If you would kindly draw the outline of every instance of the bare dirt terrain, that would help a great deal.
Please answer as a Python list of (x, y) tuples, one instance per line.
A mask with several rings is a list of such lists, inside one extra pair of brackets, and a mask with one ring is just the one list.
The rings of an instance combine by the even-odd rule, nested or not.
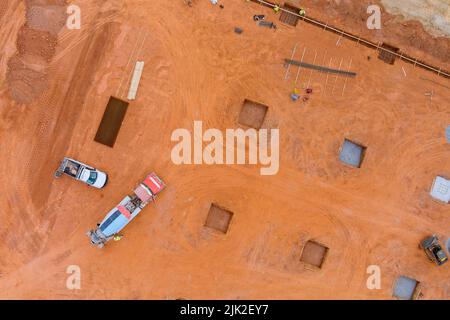
[(402, 16), (404, 20), (414, 19), (422, 23), (427, 31), (436, 36), (450, 36), (450, 0), (429, 0), (425, 1), (417, 0), (381, 0), (382, 3), (386, 10), (392, 14)]
[[(377, 59), (378, 52), (301, 21), (294, 27), (283, 25), (271, 9), (243, 0), (223, 0), (224, 8), (199, 0), (190, 8), (181, 0), (78, 0), (82, 15), (82, 30), (67, 30), (62, 16), (69, 1), (33, 1), (3, 0), (0, 5), (0, 113), (1, 165), (0, 204), (0, 298), (58, 299), (392, 299), (392, 287), (397, 277), (404, 275), (420, 281), (424, 299), (450, 299), (450, 263), (436, 268), (417, 247), (422, 238), (436, 233), (445, 244), (450, 236), (450, 206), (433, 201), (428, 193), (435, 175), (450, 176), (450, 147), (443, 134), (450, 121), (450, 80), (398, 60), (392, 66)], [(280, 170), (275, 176), (261, 176), (258, 165), (174, 165), (170, 157), (172, 148), (171, 135), (176, 128), (192, 129), (194, 120), (202, 120), (205, 127), (218, 129), (237, 128), (243, 103), (246, 99), (269, 106), (262, 127), (280, 129)], [(419, 22), (401, 22), (387, 14), (381, 30), (366, 30), (367, 1), (303, 1), (309, 15), (372, 40), (386, 42), (443, 69), (450, 70), (450, 39), (428, 35)], [(147, 174), (155, 170), (169, 187), (124, 230), (124, 238), (100, 250), (92, 246), (85, 234)], [(113, 149), (93, 141), (110, 96), (126, 99), (132, 68), (138, 59), (146, 62), (137, 100), (131, 102)], [(97, 191), (67, 177), (55, 180), (54, 172), (64, 156), (70, 156), (108, 172), (110, 179), (106, 188)], [(287, 70), (283, 60), (290, 57), (297, 44), (295, 59), (318, 64), (355, 71), (358, 76), (349, 79), (301, 69), (296, 85), (297, 66)], [(361, 168), (352, 168), (339, 162), (339, 149), (346, 137), (367, 147)], [(320, 267), (312, 268), (301, 260), (303, 248), (309, 240), (328, 248)], [(205, 226), (212, 203), (232, 212), (231, 219), (217, 222), (226, 233)], [(67, 269), (71, 264), (81, 267), (81, 290), (66, 289)], [(381, 267), (381, 290), (369, 290), (366, 285), (368, 265)], [(306, 87), (314, 88), (309, 101), (292, 102), (289, 96), (295, 87), (303, 92)], [(253, 20), (254, 14), (266, 14), (266, 20), (276, 22), (277, 29), (261, 28)], [(319, 260), (312, 251), (304, 260)], [(242, 35), (234, 32), (235, 26), (244, 29)]]

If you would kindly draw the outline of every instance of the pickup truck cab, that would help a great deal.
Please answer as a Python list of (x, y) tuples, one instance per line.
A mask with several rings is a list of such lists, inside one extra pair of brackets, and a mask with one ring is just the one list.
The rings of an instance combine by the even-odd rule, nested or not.
[(90, 238), (92, 244), (101, 248), (110, 240), (118, 236), (120, 231), (132, 221), (142, 210), (146, 205), (154, 200), (157, 194), (159, 194), (165, 187), (164, 182), (154, 173), (150, 174), (137, 186), (132, 194), (128, 195), (114, 208), (108, 212), (102, 222), (98, 224), (96, 229), (88, 232), (87, 234)]
[(79, 161), (66, 157), (61, 163), (58, 169), (55, 173), (55, 177), (58, 178), (64, 174), (69, 176), (75, 179), (85, 183), (88, 185), (99, 189), (104, 187), (106, 185), (108, 178), (107, 174), (101, 171), (87, 165)]

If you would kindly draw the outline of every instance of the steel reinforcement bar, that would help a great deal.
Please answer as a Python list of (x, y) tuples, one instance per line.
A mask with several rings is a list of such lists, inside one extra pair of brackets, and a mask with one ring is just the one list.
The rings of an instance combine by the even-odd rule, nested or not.
[(324, 72), (328, 73), (332, 73), (341, 75), (345, 75), (350, 77), (354, 77), (358, 74), (354, 72), (353, 72), (335, 69), (330, 68), (312, 64), (302, 62), (289, 59), (285, 59), (286, 63), (306, 68)]
[(450, 72), (436, 67), (402, 53), (395, 52), (386, 48), (382, 47), (380, 43), (378, 44), (374, 43), (359, 36), (354, 35), (337, 28), (329, 25), (320, 21), (309, 17), (303, 16), (299, 14), (283, 8), (279, 5), (274, 3), (263, 0), (252, 0), (250, 1), (255, 2), (267, 7), (272, 8), (278, 7), (280, 11), (284, 11), (285, 12), (296, 16), (304, 21), (320, 27), (326, 30), (331, 31), (346, 38), (357, 42), (367, 46), (371, 48), (386, 52), (395, 56), (406, 62), (410, 63), (414, 65), (435, 73), (439, 76), (442, 76), (446, 78), (450, 78)]

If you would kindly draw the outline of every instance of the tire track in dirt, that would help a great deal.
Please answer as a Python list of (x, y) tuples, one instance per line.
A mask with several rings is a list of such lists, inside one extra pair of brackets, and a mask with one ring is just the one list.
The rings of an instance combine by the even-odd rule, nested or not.
[[(119, 13), (110, 14), (101, 21), (94, 24), (88, 29), (82, 33), (82, 35), (74, 41), (70, 43), (67, 47), (62, 50), (54, 57), (53, 62), (58, 62), (87, 39), (94, 33), (103, 28), (107, 24), (112, 23), (119, 15)], [(67, 33), (67, 39), (69, 39), (70, 33)]]
[[(60, 102), (61, 108), (54, 113), (45, 113), (42, 124), (37, 130), (36, 136), (40, 137), (33, 151), (33, 162), (36, 162), (44, 156), (48, 159), (42, 163), (37, 175), (35, 169), (30, 172), (30, 178), (36, 182), (42, 180), (47, 180), (54, 168), (52, 167), (48, 168), (43, 164), (54, 163), (51, 159), (55, 158), (55, 152), (62, 157), (66, 149), (79, 114), (78, 109), (83, 106), (93, 79), (93, 75), (101, 60), (101, 56), (105, 54), (108, 42), (111, 38), (113, 25), (109, 24), (105, 24), (102, 28), (93, 32), (86, 42), (82, 50), (78, 63), (73, 72), (73, 76), (70, 82), (70, 86), (64, 98)], [(46, 188), (40, 188), (33, 193), (33, 201), (37, 206), (44, 204), (49, 193), (50, 185)], [(58, 96), (49, 98), (55, 105)], [(51, 131), (48, 129), (49, 123), (55, 124)], [(54, 93), (58, 95), (59, 91)], [(52, 153), (48, 152), (53, 149)], [(43, 135), (44, 131), (47, 135)]]
[[(38, 105), (43, 106), (39, 116), (39, 120), (31, 152), (32, 156), (26, 161), (25, 165), (29, 174), (28, 180), (28, 185), (32, 185), (32, 173), (35, 169), (32, 164), (45, 156), (48, 152), (48, 148), (51, 147), (51, 143), (54, 139), (56, 126), (61, 116), (64, 112), (65, 101), (60, 101), (59, 94), (62, 88), (58, 88), (59, 90), (54, 91), (50, 90), (46, 91), (43, 96), (39, 99)], [(65, 83), (70, 84), (80, 71), (80, 64), (78, 64), (76, 70), (72, 72), (71, 78), (64, 72), (60, 70), (60, 65), (55, 63), (55, 59), (60, 59), (72, 51), (91, 35), (89, 39), (82, 49), (78, 59), (82, 59), (86, 55), (87, 45), (93, 40), (94, 34), (101, 32), (100, 28), (111, 22), (111, 15), (108, 15), (104, 22), (99, 15), (98, 17), (102, 21), (93, 23), (94, 28), (88, 27), (86, 32), (81, 37), (81, 39), (76, 39), (69, 46), (70, 50), (66, 48), (60, 51), (64, 54), (59, 53), (54, 59), (48, 71), (52, 76), (52, 83), (56, 86), (64, 83), (66, 85), (63, 89), (67, 94), (71, 87)], [(58, 108), (60, 104), (64, 107), (62, 109)], [(44, 200), (41, 205), (46, 202)]]
[(55, 53), (58, 42), (57, 35), (59, 31), (63, 28), (66, 18), (66, 0), (47, 1), (25, 0), (26, 12), (26, 23), (22, 26), (17, 39), (17, 51), (16, 55), (9, 59), (7, 76), (6, 77), (11, 98), (15, 101), (21, 104), (29, 104), (44, 93), (47, 87), (48, 75), (48, 66)]
[[(283, 225), (281, 217), (274, 217), (273, 223), (252, 241), (252, 245), (243, 248), (241, 255), (247, 265), (253, 270), (257, 271), (270, 270), (270, 274), (286, 277), (290, 275), (297, 275), (304, 274), (306, 279), (322, 277), (327, 274), (326, 268), (320, 273), (307, 274), (299, 262), (301, 245), (295, 240), (297, 232)], [(334, 262), (343, 261), (331, 268), (339, 268), (342, 276), (330, 281), (340, 287), (345, 287), (352, 283), (353, 275), (348, 265), (354, 264), (356, 257), (352, 255), (353, 249), (344, 245), (353, 242), (353, 228), (333, 214), (327, 213), (330, 208), (315, 205), (321, 216), (328, 221), (327, 225), (333, 226), (333, 234), (337, 235), (341, 249), (336, 253), (335, 248), (337, 244), (326, 241), (333, 255), (339, 255), (339, 259), (334, 258)], [(202, 203), (212, 194), (226, 194), (226, 187), (236, 191), (239, 186), (231, 187), (229, 179), (212, 180), (206, 184), (197, 184), (188, 179), (181, 183), (181, 190), (189, 190), (189, 194), (195, 194), (196, 198), (200, 198)], [(203, 229), (194, 228), (195, 230), (184, 230), (186, 241), (194, 248), (203, 248), (205, 244), (214, 241), (215, 237), (207, 236)], [(263, 186), (247, 190), (239, 190), (243, 194), (250, 194), (254, 197), (270, 198), (270, 191)], [(205, 172), (197, 172), (195, 181), (204, 181), (210, 179), (210, 175)], [(277, 249), (281, 243), (289, 243), (288, 253), (280, 255)], [(198, 223), (190, 223), (198, 220), (203, 221), (203, 212), (202, 217), (192, 218), (190, 222), (185, 221), (182, 225), (198, 225)], [(314, 233), (304, 233), (304, 241), (314, 237)], [(284, 199), (279, 199), (277, 207), (281, 210)], [(241, 215), (244, 213), (236, 210), (235, 215)], [(233, 211), (233, 206), (226, 205)], [(300, 225), (299, 230), (305, 231)], [(300, 278), (295, 281), (304, 281)], [(214, 201), (220, 200), (213, 197)], [(184, 195), (178, 193), (179, 197)], [(244, 216), (239, 219), (246, 219)], [(239, 207), (239, 203), (234, 205)], [(246, 222), (251, 224), (251, 220)]]
[[(18, 33), (17, 30), (23, 23), (21, 19), (14, 20), (14, 22), (8, 21), (0, 17), (0, 26), (2, 31), (0, 35), (0, 43), (3, 43), (2, 53), (0, 56), (0, 95), (6, 93), (7, 87), (5, 84), (6, 80), (7, 62), (11, 56), (15, 53), (15, 48), (11, 48), (9, 44), (16, 40), (14, 39)], [(20, 16), (21, 11), (22, 9), (19, 1), (2, 1), (0, 5), (1, 7), (2, 13), (5, 17), (10, 16)]]
[[(355, 264), (356, 256), (352, 254), (354, 249), (350, 246), (346, 246), (340, 256), (338, 265), (333, 267), (339, 270), (340, 277), (334, 280), (330, 280), (330, 282), (334, 282), (337, 284), (343, 282), (346, 287), (350, 286), (354, 273), (347, 269), (346, 270), (346, 266)], [(323, 208), (321, 211), (324, 216), (328, 219), (333, 227), (337, 227), (337, 230), (333, 230), (336, 234), (336, 231), (340, 233), (339, 239), (342, 244), (351, 244), (355, 243), (353, 236), (355, 233), (351, 228), (349, 224), (345, 222), (338, 218), (337, 214), (335, 215), (327, 213), (327, 208)], [(333, 249), (332, 245), (336, 246), (336, 242), (332, 244), (328, 244), (330, 253)]]
[[(33, 250), (24, 250), (23, 258), (36, 256), (40, 250), (45, 247), (48, 236), (48, 230), (52, 229), (55, 222), (57, 211), (49, 209), (57, 200), (47, 201), (51, 190), (54, 169), (57, 165), (55, 158), (62, 158), (70, 140), (73, 128), (77, 121), (79, 108), (82, 107), (92, 82), (92, 78), (107, 49), (113, 34), (114, 26), (106, 23), (104, 27), (92, 33), (80, 50), (80, 54), (74, 58), (79, 60), (74, 68), (65, 64), (54, 65), (50, 68), (52, 77), (52, 87), (39, 100), (35, 105), (40, 106), (39, 122), (33, 136), (30, 140), (31, 150), (24, 158), (23, 169), (25, 176), (17, 185), (12, 194), (26, 195), (31, 198), (32, 202), (29, 206), (19, 209), (17, 224), (26, 225), (27, 233), (31, 239), (37, 238), (31, 242), (37, 245)], [(24, 246), (28, 246), (27, 241), (23, 240)], [(61, 95), (61, 91), (66, 92), (65, 95)], [(97, 17), (102, 20), (102, 14)], [(66, 67), (70, 67), (68, 73)], [(19, 230), (22, 228), (13, 228)]]
[[(47, 90), (39, 101), (39, 105), (44, 106), (39, 117), (39, 123), (37, 127), (34, 141), (31, 153), (32, 155), (25, 165), (29, 173), (28, 178), (28, 185), (33, 185), (32, 174), (36, 168), (33, 167), (33, 163), (37, 162), (48, 154), (48, 148), (51, 147), (51, 143), (55, 138), (55, 133), (56, 127), (64, 111), (65, 101), (58, 101), (59, 90), (55, 91)], [(70, 52), (90, 36), (89, 40), (84, 46), (79, 57), (80, 61), (86, 53), (87, 45), (93, 40), (94, 34), (101, 32), (100, 28), (104, 27), (108, 21), (93, 24), (95, 25), (94, 31), (88, 27), (88, 31), (83, 35), (81, 40), (75, 40), (73, 45), (70, 45), (70, 50), (66, 49), (60, 50), (65, 54), (56, 56), (59, 59)], [(75, 71), (72, 71), (72, 79), (67, 79), (66, 75), (58, 69), (58, 65), (54, 60), (49, 70), (53, 78), (53, 82), (55, 86), (61, 83), (71, 83), (80, 71), (80, 64), (78, 64)], [(66, 86), (65, 90), (70, 91), (70, 87)], [(45, 201), (41, 201), (40, 206), (41, 208)], [(64, 107), (62, 109), (58, 108), (60, 104)], [(76, 122), (70, 122), (73, 126)]]
[(4, 0), (0, 2), (0, 22), (1, 20), (7, 11), (10, 4), (15, 3), (17, 6), (18, 2), (19, 1)]
[[(158, 210), (151, 209), (127, 230), (127, 241), (111, 247), (107, 252), (92, 254), (79, 230), (79, 238), (73, 238), (59, 229), (53, 234), (49, 257), (42, 256), (41, 264), (32, 264), (23, 274), (31, 275), (25, 280), (19, 273), (14, 277), (25, 282), (21, 289), (18, 285), (16, 295), (70, 297), (69, 293), (59, 290), (56, 273), (64, 274), (65, 265), (54, 266), (54, 258), (62, 257), (68, 246), (74, 249), (71, 260), (81, 263), (87, 282), (80, 296), (105, 297), (130, 297), (129, 291), (134, 287), (146, 296), (151, 292), (159, 297), (175, 292), (186, 297), (200, 295), (222, 297), (237, 294), (253, 297), (345, 297), (353, 294), (353, 289), (359, 289), (359, 272), (367, 254), (359, 240), (369, 234), (371, 238), (384, 238), (420, 223), (423, 219), (405, 218), (407, 224), (405, 228), (395, 223), (391, 232), (391, 202), (383, 203), (377, 193), (374, 198), (363, 196), (367, 189), (354, 193), (353, 179), (343, 188), (345, 177), (335, 184), (331, 181), (317, 185), (315, 177), (307, 176), (300, 170), (290, 170), (282, 165), (279, 177), (263, 178), (258, 176), (256, 170), (246, 167), (214, 168), (182, 166), (177, 168), (169, 162), (166, 144), (153, 143), (153, 139), (163, 143), (168, 139), (173, 126), (192, 127), (192, 116), (205, 118), (205, 127), (212, 127), (219, 123), (225, 127), (234, 121), (235, 105), (231, 115), (224, 111), (214, 113), (230, 105), (228, 101), (239, 103), (240, 98), (255, 87), (254, 80), (245, 83), (229, 84), (233, 79), (225, 72), (219, 71), (219, 76), (206, 74), (220, 64), (209, 60), (205, 70), (200, 62), (177, 71), (175, 67), (182, 68), (182, 63), (173, 58), (174, 51), (183, 47), (175, 42), (186, 41), (183, 33), (169, 35), (158, 23), (154, 38), (167, 36), (171, 46), (166, 55), (157, 56), (159, 61), (172, 67), (171, 71), (181, 78), (170, 82), (175, 87), (180, 88), (181, 94), (168, 95), (154, 79), (162, 80), (147, 71), (142, 82), (145, 92), (132, 108), (133, 118), (140, 118), (138, 125), (131, 119), (126, 121), (134, 127), (122, 133), (125, 147), (117, 146), (111, 154), (117, 154), (119, 159), (102, 159), (97, 162), (111, 166), (111, 175), (123, 177), (137, 176), (144, 166), (157, 166), (169, 188), (159, 199)], [(330, 246), (331, 255), (321, 272), (305, 272), (302, 277), (282, 264), (298, 252), (291, 248), (299, 230), (306, 238), (311, 234)], [(228, 235), (202, 238), (202, 230), (209, 202), (215, 198), (228, 203), (236, 214)], [(78, 195), (66, 193), (57, 221), (59, 227), (68, 230), (74, 229), (74, 220), (63, 216), (82, 206), (72, 206), (71, 200)], [(98, 145), (89, 146), (90, 134), (76, 134), (70, 146), (70, 152), (98, 153)], [(213, 59), (227, 59), (232, 53), (226, 46), (214, 45)], [(184, 18), (182, 14), (174, 14), (160, 10), (153, 10), (164, 14), (159, 15), (176, 26), (185, 25), (178, 23)], [(335, 153), (330, 149), (319, 146), (317, 153), (324, 152), (319, 164), (335, 162)], [(86, 192), (86, 212), (91, 212), (94, 202), (100, 208), (109, 208), (109, 200), (100, 205)], [(127, 275), (116, 283), (109, 281), (124, 268), (134, 275), (131, 287)], [(294, 113), (287, 103), (273, 104), (273, 113), (283, 108), (289, 110), (281, 120), (284, 129), (287, 116)], [(27, 282), (34, 274), (32, 269), (50, 269), (46, 278)], [(91, 113), (85, 111), (75, 130), (96, 125), (96, 121), (84, 123)], [(62, 191), (74, 191), (63, 182), (52, 190), (52, 198), (56, 198)], [(97, 97), (92, 99), (94, 117), (101, 116), (102, 103)], [(99, 254), (108, 267), (106, 271), (100, 267), (90, 267)], [(249, 263), (245, 264), (246, 245), (255, 246), (257, 251), (250, 253)], [(106, 199), (121, 193), (122, 189), (113, 187), (107, 191)], [(197, 47), (195, 42), (179, 54), (195, 51)], [(206, 82), (220, 79), (221, 85), (214, 87)], [(147, 123), (157, 123), (151, 133), (146, 127)], [(308, 163), (313, 163), (315, 151), (308, 154)], [(386, 257), (396, 261), (395, 255), (386, 250)], [(370, 183), (369, 178), (378, 179), (377, 174), (360, 179)], [(74, 140), (86, 142), (86, 146), (73, 145)], [(324, 212), (332, 216), (330, 222), (320, 215)], [(267, 74), (267, 78), (276, 82), (280, 77)], [(148, 53), (153, 64), (155, 57), (155, 50)], [(227, 71), (238, 70), (234, 61)], [(316, 139), (317, 144), (328, 143), (327, 139)], [(71, 239), (62, 248), (60, 239)], [(353, 249), (354, 256), (346, 257), (349, 248)], [(205, 53), (195, 58), (201, 58), (209, 52), (205, 41)], [(69, 51), (61, 63), (72, 58)], [(171, 121), (156, 121), (154, 117), (169, 119)], [(346, 276), (352, 272), (356, 273), (354, 280)], [(304, 145), (306, 153), (314, 145)], [(230, 92), (235, 93), (232, 99), (225, 96)], [(295, 123), (288, 127), (295, 133)], [(48, 131), (55, 127), (50, 120)], [(222, 50), (223, 56), (217, 54), (216, 50)], [(348, 229), (342, 231), (340, 222)], [(376, 259), (380, 248), (374, 250)], [(424, 228), (418, 225), (413, 232)], [(256, 237), (267, 231), (260, 240)], [(119, 288), (123, 293), (112, 293)], [(145, 284), (153, 285), (147, 291)], [(385, 122), (385, 116), (381, 115), (381, 122)], [(146, 138), (153, 133), (156, 138)], [(342, 290), (348, 280), (350, 285)], [(121, 52), (123, 60), (127, 52)], [(207, 27), (201, 31), (208, 34)], [(214, 37), (219, 33), (210, 31)], [(368, 118), (365, 110), (363, 120)], [(257, 72), (255, 79), (263, 73)], [(335, 116), (346, 112), (335, 112)], [(347, 244), (346, 235), (351, 237)], [(283, 71), (280, 65), (276, 71)], [(151, 96), (157, 91), (158, 97)], [(315, 116), (311, 121), (319, 121)], [(395, 117), (395, 122), (403, 120)], [(196, 73), (189, 77), (188, 72)], [(52, 205), (51, 210), (59, 209)], [(165, 270), (168, 275), (159, 273)], [(103, 64), (101, 70), (107, 70)]]
[[(8, 214), (19, 219), (6, 219), (5, 226), (2, 230), (2, 235), (10, 250), (15, 252), (15, 260), (22, 263), (28, 260), (39, 252), (43, 241), (43, 234), (40, 229), (39, 220), (28, 200), (29, 195), (26, 180), (22, 178), (24, 170), (26, 172), (28, 154), (27, 143), (29, 136), (21, 136), (25, 140), (20, 139), (21, 135), (17, 133), (12, 139), (20, 142), (20, 146), (13, 151), (15, 157), (10, 157), (5, 160), (12, 162), (8, 165), (15, 170), (15, 182), (6, 189), (4, 200), (9, 206)], [(45, 82), (45, 77), (47, 65), (55, 48), (54, 36), (50, 37), (50, 33), (45, 31), (32, 29), (32, 22), (19, 19), (12, 21), (1, 20), (7, 28), (19, 29), (18, 23), (23, 24), (18, 34), (15, 47), (16, 53), (8, 61), (9, 70), (5, 72), (9, 88), (5, 85), (5, 90), (11, 90), (11, 81), (16, 85), (15, 89), (22, 92), (27, 98), (35, 90), (42, 90), (46, 86), (36, 82), (33, 88), (33, 81)], [(17, 102), (12, 101), (7, 105), (11, 108), (3, 110), (6, 117), (4, 129), (19, 128), (27, 122), (21, 122), (20, 116), (25, 110), (25, 106), (19, 106)], [(10, 16), (23, 15), (23, 1), (10, 1), (5, 4), (7, 9), (6, 13)], [(33, 1), (27, 1), (24, 8), (28, 10), (36, 4), (41, 8), (45, 3)], [(35, 19), (36, 15), (25, 12), (27, 18)], [(24, 163), (18, 168), (16, 159), (22, 159)], [(11, 140), (11, 146), (16, 145)], [(6, 65), (2, 60), (2, 67)], [(8, 40), (3, 38), (2, 42)], [(5, 30), (5, 34), (10, 35)], [(38, 46), (34, 47), (37, 42)]]

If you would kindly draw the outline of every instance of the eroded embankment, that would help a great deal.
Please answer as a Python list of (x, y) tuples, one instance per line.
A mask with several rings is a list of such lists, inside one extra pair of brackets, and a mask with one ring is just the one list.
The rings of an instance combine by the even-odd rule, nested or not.
[(420, 22), (429, 33), (437, 37), (441, 36), (450, 37), (450, 0), (426, 0), (428, 1), (420, 0), (380, 0), (386, 10), (389, 14), (402, 16), (406, 22), (406, 20), (416, 20)]
[(17, 49), (16, 53), (8, 62), (7, 83), (10, 94), (13, 100), (22, 104), (29, 104), (43, 93), (47, 86), (48, 65), (54, 55), (58, 41), (57, 37), (58, 33), (65, 25), (66, 17), (66, 6), (67, 4), (65, 0), (26, 0), (26, 21), (19, 32), (16, 45)]

